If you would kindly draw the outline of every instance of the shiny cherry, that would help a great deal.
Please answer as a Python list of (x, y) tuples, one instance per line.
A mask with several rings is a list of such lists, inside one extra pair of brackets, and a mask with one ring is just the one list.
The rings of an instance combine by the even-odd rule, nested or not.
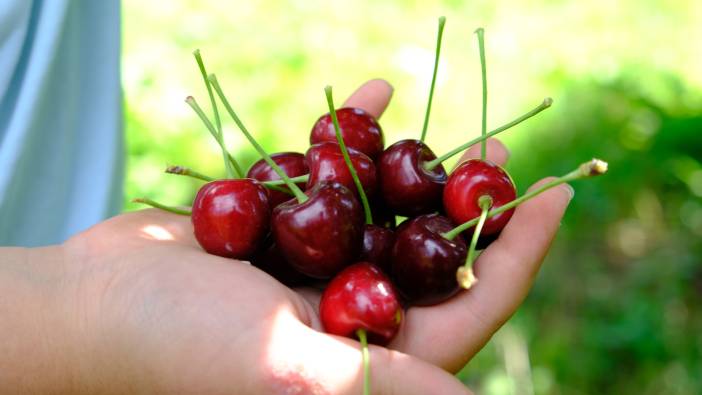
[(373, 223), (378, 226), (390, 229), (395, 229), (396, 225), (396, 217), (394, 213), (387, 207), (380, 196), (376, 196), (376, 198), (371, 201), (370, 204)]
[(395, 234), (395, 241), (392, 252), (391, 271), (391, 276), (399, 291), (412, 305), (431, 305), (439, 303), (447, 299), (457, 292), (459, 288), (456, 278), (456, 270), (465, 263), (467, 252), (466, 243), (460, 235), (452, 240), (447, 239), (441, 235), (455, 227), (448, 218), (435, 214), (427, 214), (405, 221), (398, 228)]
[[(491, 209), (497, 208), (516, 199), (516, 189), (511, 178), (502, 168), (487, 160), (474, 159), (461, 163), (450, 176), (444, 191), (443, 201), (445, 210), (448, 217), (458, 225), (481, 215), (482, 210), (478, 203), (478, 199), (482, 196), (490, 196), (492, 203)], [(512, 216), (514, 208), (487, 219), (481, 232), (481, 236), (496, 235), (502, 230)]]
[[(273, 154), (270, 156), (276, 164), (291, 178), (303, 175), (308, 174), (308, 168), (303, 154), (294, 152), (282, 152)], [(247, 173), (247, 177), (263, 181), (279, 180), (280, 176), (266, 163), (264, 159), (261, 159), (254, 163)], [(280, 191), (269, 189), (271, 207), (275, 207), (280, 204), (292, 198), (293, 196)], [(305, 188), (305, 182), (296, 184), (303, 189)], [(279, 187), (289, 190), (286, 186), (282, 185)]]
[(396, 292), (392, 284), (379, 268), (367, 262), (360, 262), (349, 266), (332, 279), (322, 295), (319, 308), (320, 319), (326, 332), (331, 334), (348, 337), (355, 338), (357, 330), (361, 329), (367, 332), (369, 342), (382, 345), (389, 343), (396, 334), (403, 319), (403, 311)]
[(261, 245), (269, 230), (271, 211), (267, 191), (258, 181), (250, 179), (229, 179), (210, 182), (201, 187), (197, 194), (193, 203), (191, 219), (193, 224), (195, 237), (204, 250), (211, 254), (238, 259), (245, 259), (251, 256)]
[[(339, 145), (335, 142), (324, 142), (314, 145), (309, 148), (306, 154), (306, 159), (309, 170), (309, 178), (307, 184), (308, 189), (324, 181), (334, 181), (340, 183), (348, 188), (355, 193), (357, 190), (348, 167), (345, 162)], [(359, 177), (361, 183), (367, 196), (373, 196), (377, 186), (376, 168), (374, 162), (366, 155), (349, 147), (349, 156)]]
[[(343, 139), (347, 146), (361, 152), (374, 159), (383, 151), (384, 145), (384, 139), (382, 130), (376, 119), (364, 110), (357, 108), (339, 108), (336, 112)], [(319, 118), (313, 126), (310, 138), (310, 143), (315, 144), (327, 141), (336, 142), (337, 140), (330, 113), (327, 113)]]
[(409, 217), (438, 211), (441, 206), (442, 191), (447, 180), (447, 175), (442, 165), (438, 165), (431, 170), (427, 170), (424, 166), (426, 162), (436, 158), (433, 152), (425, 144), (418, 140), (401, 140), (387, 148), (381, 155), (378, 161), (379, 188), (386, 205), (396, 214)]
[(271, 237), (257, 253), (252, 256), (250, 260), (252, 265), (260, 269), (270, 275), (283, 284), (290, 287), (305, 285), (311, 282), (311, 279), (295, 270), (287, 261), (280, 250), (274, 242)]
[(308, 276), (322, 279), (331, 277), (356, 259), (360, 251), (363, 234), (363, 212), (360, 204), (349, 189), (336, 182), (322, 182), (304, 193), (309, 197), (303, 204), (293, 199), (276, 207), (273, 211), (271, 225), (275, 241), (287, 260), (295, 269)]
[(392, 230), (387, 228), (371, 224), (364, 225), (363, 243), (359, 260), (366, 261), (374, 264), (381, 268), (385, 273), (389, 273), (392, 254), (392, 250), (395, 238)]

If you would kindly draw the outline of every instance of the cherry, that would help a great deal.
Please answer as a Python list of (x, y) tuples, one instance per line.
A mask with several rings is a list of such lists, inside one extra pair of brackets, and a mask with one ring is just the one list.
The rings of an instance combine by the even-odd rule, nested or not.
[[(347, 146), (363, 153), (374, 160), (383, 151), (384, 145), (384, 139), (382, 130), (376, 119), (371, 115), (362, 109), (358, 108), (341, 108), (336, 110), (336, 114), (343, 138)], [(311, 131), (310, 142), (312, 145), (327, 141), (333, 142), (337, 141), (331, 115), (328, 113), (319, 118), (315, 123)]]
[(396, 225), (396, 217), (394, 213), (385, 205), (381, 196), (377, 195), (375, 199), (370, 203), (372, 214), (372, 223), (378, 226), (390, 229), (395, 229)]
[(359, 262), (348, 267), (334, 277), (322, 294), (319, 309), (320, 318), (325, 331), (331, 334), (354, 338), (359, 330), (367, 331), (369, 342), (381, 345), (388, 344), (396, 334), (403, 319), (403, 311), (396, 292), (392, 284), (379, 268), (367, 262)]
[[(490, 196), (492, 203), (491, 208), (500, 207), (516, 198), (516, 189), (511, 178), (502, 168), (487, 160), (473, 159), (460, 164), (450, 176), (445, 188), (443, 198), (444, 208), (448, 217), (454, 222), (459, 224), (480, 216), (482, 210), (478, 201), (481, 196)], [(513, 214), (514, 208), (488, 219), (483, 227), (481, 235), (493, 235), (499, 233), (507, 223)]]
[(304, 193), (270, 157), (251, 135), (231, 106), (214, 75), (210, 75), (209, 79), (228, 113), (245, 136), (258, 152), (282, 179), (295, 196), (296, 200), (291, 200), (278, 206), (273, 210), (271, 224), (275, 241), (290, 264), (300, 272), (314, 278), (329, 278), (353, 261), (359, 253), (362, 240), (363, 224), (363, 212), (353, 193), (347, 188), (337, 182), (322, 182)]
[[(323, 181), (335, 181), (340, 183), (353, 191), (356, 190), (355, 184), (344, 158), (339, 144), (335, 142), (323, 142), (314, 145), (309, 148), (306, 154), (306, 160), (309, 167), (309, 178), (307, 184), (308, 189)], [(375, 192), (377, 184), (376, 168), (372, 160), (366, 155), (361, 152), (349, 148), (348, 153), (361, 183), (366, 194), (372, 196)]]
[(390, 273), (399, 291), (411, 304), (420, 305), (431, 305), (439, 303), (447, 299), (457, 292), (459, 288), (456, 278), (456, 270), (464, 264), (467, 253), (466, 243), (459, 235), (451, 240), (444, 237), (443, 233), (450, 231), (454, 226), (448, 218), (435, 214), (427, 214), (405, 221), (398, 228), (395, 235), (395, 242), (393, 247)]
[(359, 259), (363, 261), (371, 262), (381, 268), (384, 272), (389, 273), (392, 254), (392, 250), (395, 238), (394, 232), (390, 229), (372, 224), (367, 224), (364, 226), (363, 243)]
[(249, 179), (238, 179), (236, 180), (218, 180), (203, 185), (198, 192), (193, 203), (191, 219), (193, 224), (195, 237), (204, 250), (211, 254), (238, 259), (245, 259), (252, 255), (259, 247), (268, 232), (271, 212), (267, 191), (258, 181)]
[(259, 252), (252, 256), (250, 260), (253, 265), (267, 273), (286, 286), (291, 287), (305, 285), (311, 281), (310, 277), (305, 276), (294, 269), (286, 260), (282, 252), (274, 242), (272, 236), (265, 241), (263, 249), (262, 247)]
[(291, 200), (276, 207), (272, 215), (272, 231), (277, 244), (290, 264), (297, 270), (306, 275), (316, 278), (329, 278), (353, 261), (359, 255), (363, 234), (363, 214), (361, 206), (349, 189), (336, 182), (322, 182), (306, 192), (308, 199), (301, 203)]
[[(295, 177), (307, 174), (309, 171), (303, 154), (294, 152), (283, 152), (270, 155), (274, 162), (290, 177)], [(261, 159), (252, 165), (247, 174), (247, 178), (252, 178), (261, 181), (280, 180), (280, 177), (264, 159)], [(275, 207), (284, 202), (291, 199), (291, 193), (289, 189), (282, 186), (288, 193), (276, 190), (269, 190), (271, 207)], [(298, 183), (299, 188), (304, 188), (305, 183)]]
[(428, 171), (423, 164), (436, 158), (433, 152), (422, 141), (408, 139), (396, 142), (385, 150), (381, 155), (378, 161), (379, 188), (385, 203), (394, 213), (404, 216), (414, 216), (440, 210), (442, 193), (447, 178), (446, 172), (441, 164)]

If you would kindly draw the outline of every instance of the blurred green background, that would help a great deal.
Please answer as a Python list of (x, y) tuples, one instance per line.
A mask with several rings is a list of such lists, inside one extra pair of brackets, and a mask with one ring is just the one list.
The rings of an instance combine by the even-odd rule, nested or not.
[[(358, 0), (353, 2), (184, 0), (157, 2), (124, 0), (123, 80), (128, 146), (128, 170), (125, 209), (137, 208), (127, 200), (144, 195), (172, 204), (190, 204), (200, 183), (163, 173), (166, 164), (185, 165), (215, 176), (224, 175), (217, 146), (182, 99), (192, 93), (207, 110), (207, 97), (190, 52), (200, 47), (210, 70), (216, 72), (246, 125), (270, 151), (291, 150), (305, 152), (312, 123), (326, 110), (323, 86), (333, 84), (338, 103), (364, 80), (383, 76), (395, 86), (395, 97), (381, 121), (388, 142), (419, 136), (432, 68), (437, 16), (448, 16), (439, 76), (427, 141), (439, 154), (480, 133), (480, 68), (474, 29), (482, 25), (486, 30), (489, 91), (488, 128), (503, 124), (552, 95), (555, 107), (502, 136), (513, 154), (508, 167), (521, 192), (543, 176), (562, 174), (595, 155), (610, 162), (610, 173), (605, 177), (575, 183), (576, 195), (534, 288), (522, 308), (458, 376), (480, 394), (702, 394), (702, 39), (702, 1), (604, 0), (580, 1), (534, 0), (516, 2), (447, 0), (442, 2)], [(248, 166), (256, 155), (228, 122), (225, 129), (228, 146)]]

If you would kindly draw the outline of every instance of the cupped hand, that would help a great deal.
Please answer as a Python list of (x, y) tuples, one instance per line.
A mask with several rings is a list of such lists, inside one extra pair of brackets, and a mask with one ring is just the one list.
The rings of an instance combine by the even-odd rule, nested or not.
[[(62, 248), (67, 263), (62, 281), (73, 313), (68, 315), (74, 346), (66, 348), (74, 368), (75, 392), (94, 393), (300, 394), (360, 394), (362, 386), (361, 355), (358, 342), (322, 333), (316, 310), (318, 291), (307, 289), (291, 290), (246, 262), (235, 261), (206, 254), (195, 242), (189, 218), (150, 209), (117, 216), (67, 241)], [(566, 188), (555, 188), (518, 207), (510, 223), (476, 262), (477, 285), (438, 306), (410, 308), (397, 338), (386, 348), (371, 346), (371, 381), (373, 394), (462, 394), (470, 392), (449, 373), (459, 370), (512, 314), (524, 298), (557, 229), (571, 195)], [(362, 108), (379, 118), (393, 93), (385, 81), (373, 80), (363, 85), (344, 104)], [(493, 139), (488, 147), (489, 158), (502, 165), (508, 156), (500, 143)], [(468, 156), (477, 156), (477, 151), (469, 149)]]

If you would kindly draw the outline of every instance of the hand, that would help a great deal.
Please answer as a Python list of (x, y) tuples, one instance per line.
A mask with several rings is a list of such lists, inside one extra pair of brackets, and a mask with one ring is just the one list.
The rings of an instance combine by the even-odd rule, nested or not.
[[(189, 219), (151, 209), (117, 216), (69, 240), (61, 249), (63, 258), (61, 304), (71, 307), (62, 318), (69, 321), (65, 334), (68, 344), (62, 350), (71, 367), (72, 393), (115, 393), (360, 394), (362, 379), (360, 350), (356, 341), (323, 334), (316, 311), (318, 292), (310, 289), (290, 290), (249, 264), (206, 254), (194, 241)], [(481, 256), (476, 263), (477, 285), (439, 306), (409, 308), (401, 332), (388, 349), (371, 346), (371, 383), (374, 394), (461, 394), (469, 391), (446, 371), (455, 372), (471, 358), (515, 310), (524, 297), (554, 235), (570, 196), (565, 189), (555, 188), (520, 206), (501, 235)], [(362, 107), (379, 118), (393, 93), (386, 83), (376, 80), (363, 85), (345, 104)], [(507, 151), (494, 140), (487, 151), (494, 162), (504, 163)]]

